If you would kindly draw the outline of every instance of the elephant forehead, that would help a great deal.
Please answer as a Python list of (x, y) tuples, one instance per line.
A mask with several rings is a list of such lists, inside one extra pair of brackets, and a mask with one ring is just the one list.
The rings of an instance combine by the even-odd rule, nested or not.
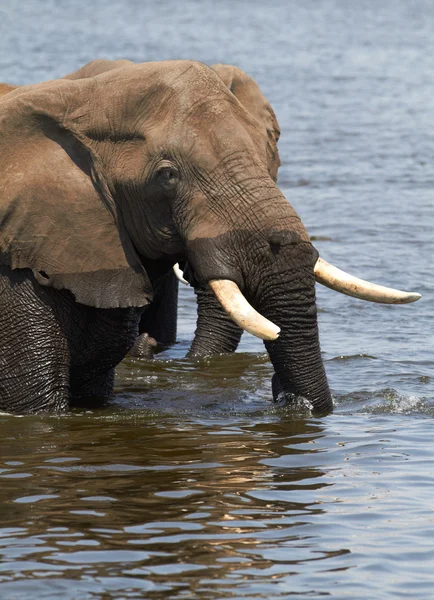
[(181, 61), (168, 61), (134, 64), (119, 68), (113, 69), (97, 75), (94, 79), (102, 84), (107, 93), (108, 89), (114, 92), (114, 96), (109, 97), (110, 103), (118, 101), (123, 97), (136, 101), (146, 97), (150, 88), (154, 93), (158, 91), (161, 95), (170, 94), (174, 102), (178, 101), (189, 103), (210, 96), (228, 94), (228, 90), (220, 78), (210, 67), (195, 61)]
[(235, 98), (218, 75), (210, 67), (194, 61), (164, 61), (115, 68), (95, 76), (74, 81), (60, 80), (49, 84), (48, 88), (41, 89), (41, 102), (53, 112), (60, 113), (64, 125), (83, 132), (86, 136), (97, 141), (112, 139), (116, 141), (145, 138), (150, 142), (155, 139), (160, 147), (173, 143), (181, 148), (199, 144), (217, 147), (222, 150), (236, 141), (257, 138), (252, 146), (264, 146), (264, 142), (257, 130), (257, 122)]
[(249, 170), (258, 174), (258, 165), (262, 171), (267, 161), (266, 150), (266, 139), (262, 131), (243, 107), (237, 105), (227, 96), (221, 97), (206, 97), (192, 104), (188, 111), (182, 111), (172, 115), (169, 126), (165, 128), (165, 134), (169, 143), (176, 144), (183, 153), (188, 152), (188, 156), (196, 165), (201, 167), (210, 174), (212, 169), (215, 176), (221, 177), (228, 170), (233, 173)]
[(231, 94), (217, 74), (209, 67), (193, 61), (165, 61), (156, 63), (145, 63), (112, 69), (96, 76), (74, 82), (81, 95), (81, 100), (68, 102), (68, 120), (85, 127), (89, 126), (101, 136), (107, 132), (121, 136), (125, 133), (130, 134), (152, 134), (152, 130), (160, 124), (171, 125), (165, 131), (184, 131), (188, 117), (202, 113), (201, 122), (222, 116), (226, 112), (230, 112)]

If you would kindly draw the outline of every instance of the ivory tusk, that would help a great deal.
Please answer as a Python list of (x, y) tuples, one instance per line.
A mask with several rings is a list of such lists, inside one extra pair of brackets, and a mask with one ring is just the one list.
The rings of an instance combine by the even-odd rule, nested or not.
[(410, 303), (416, 301), (422, 296), (418, 293), (401, 291), (371, 283), (348, 274), (322, 259), (318, 257), (314, 270), (316, 280), (320, 283), (332, 289), (341, 293), (361, 299), (373, 302), (391, 304), (401, 304)]
[(185, 285), (188, 286), (190, 285), (188, 281), (184, 278), (183, 273), (177, 262), (173, 267), (173, 270), (178, 280)]
[(221, 306), (232, 320), (240, 327), (244, 330), (264, 340), (276, 340), (280, 332), (280, 328), (257, 312), (246, 300), (236, 283), (229, 280), (212, 280), (208, 284)]

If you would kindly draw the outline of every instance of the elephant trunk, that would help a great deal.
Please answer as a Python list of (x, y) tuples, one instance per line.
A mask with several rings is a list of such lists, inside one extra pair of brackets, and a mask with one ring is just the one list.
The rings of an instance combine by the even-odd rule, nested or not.
[[(275, 370), (273, 381), (273, 395), (275, 400), (281, 391), (292, 398), (303, 397), (308, 401), (315, 412), (328, 413), (334, 408), (322, 361), (319, 340), (315, 294), (315, 281), (312, 261), (308, 261), (301, 267), (272, 270), (263, 277), (257, 279), (257, 285), (246, 289), (255, 304), (257, 311), (251, 306), (235, 283), (227, 280), (210, 282), (209, 286), (227, 313), (241, 327), (263, 339)], [(306, 255), (315, 255), (310, 246), (300, 245)]]
[[(276, 373), (273, 379), (273, 395), (275, 400), (280, 391), (293, 396), (306, 398), (315, 413), (329, 413), (333, 408), (333, 403), (322, 360), (319, 339), (314, 285), (307, 285), (300, 289), (285, 290), (283, 284), (280, 289), (274, 289), (273, 294), (262, 304), (261, 313), (282, 328), (279, 337), (274, 341), (266, 341), (265, 344)], [(305, 280), (309, 281), (312, 275)]]
[(308, 401), (315, 413), (327, 413), (333, 410), (333, 403), (321, 357), (317, 333), (313, 333), (310, 339), (306, 334), (298, 337), (294, 331), (292, 335), (283, 334), (277, 341), (265, 343), (267, 349), (274, 367), (275, 373), (273, 380), (273, 396), (275, 400), (282, 391), (286, 395), (304, 398)]

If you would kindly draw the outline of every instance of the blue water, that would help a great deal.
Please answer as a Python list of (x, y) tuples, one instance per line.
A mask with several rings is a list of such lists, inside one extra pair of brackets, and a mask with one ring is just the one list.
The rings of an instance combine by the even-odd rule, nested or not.
[(194, 294), (188, 288), (180, 291), (179, 343), (152, 363), (129, 359), (118, 369), (115, 400), (107, 410), (78, 412), (61, 418), (0, 416), (0, 597), (33, 599), (186, 598), (305, 598), (361, 599), (432, 598), (434, 594), (433, 489), (434, 344), (432, 324), (433, 290), (434, 176), (434, 4), (428, 0), (366, 0), (354, 3), (337, 0), (155, 2), (11, 1), (0, 3), (0, 81), (23, 84), (62, 76), (95, 58), (126, 58), (137, 61), (185, 58), (236, 64), (255, 78), (274, 107), (281, 127), (279, 186), (302, 217), (322, 257), (364, 278), (424, 295), (418, 303), (402, 307), (367, 304), (318, 287), (321, 343), (326, 368), (336, 405), (335, 414), (317, 420), (270, 403), (271, 368), (260, 342), (245, 334), (238, 355), (197, 362), (184, 359), (195, 324)]

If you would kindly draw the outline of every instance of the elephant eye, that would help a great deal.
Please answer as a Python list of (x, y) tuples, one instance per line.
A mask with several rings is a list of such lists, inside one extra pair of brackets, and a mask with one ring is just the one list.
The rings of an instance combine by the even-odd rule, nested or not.
[(175, 167), (171, 166), (163, 166), (158, 171), (158, 178), (161, 183), (166, 187), (172, 188), (176, 185), (179, 180), (179, 173)]

